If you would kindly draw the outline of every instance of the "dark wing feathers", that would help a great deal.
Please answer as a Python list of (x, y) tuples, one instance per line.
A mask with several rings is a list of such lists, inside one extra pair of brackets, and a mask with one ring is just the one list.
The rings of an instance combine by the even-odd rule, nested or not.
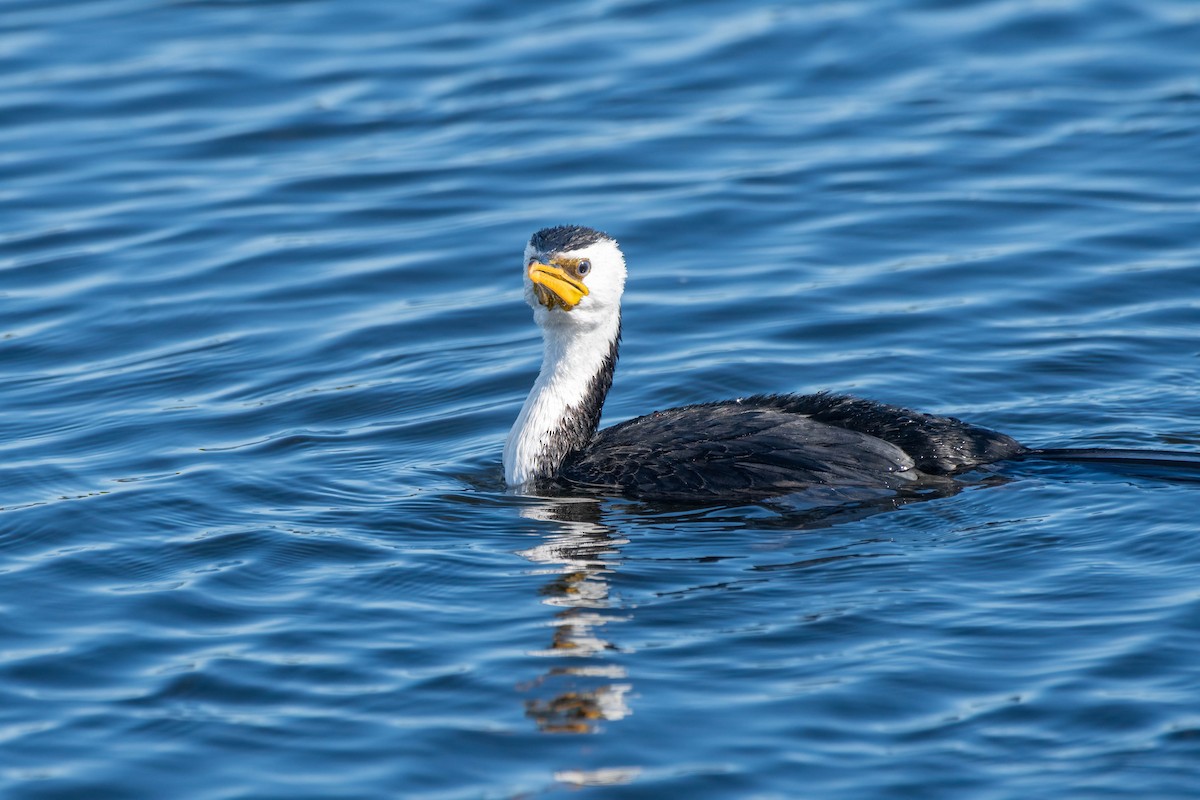
[(791, 413), (807, 415), (815, 421), (861, 432), (895, 444), (911, 456), (920, 470), (926, 473), (944, 475), (1017, 456), (1028, 451), (1019, 442), (1006, 435), (950, 417), (937, 416), (850, 396), (819, 393), (810, 395), (765, 395), (749, 398), (743, 402), (777, 408)]
[(556, 478), (561, 487), (653, 498), (760, 498), (821, 488), (846, 488), (889, 491), (916, 484), (926, 474), (941, 475), (1009, 457), (1025, 450), (1011, 438), (957, 421), (834, 394), (758, 396), (734, 401), (687, 406), (650, 414), (600, 431), (586, 448), (567, 458)]

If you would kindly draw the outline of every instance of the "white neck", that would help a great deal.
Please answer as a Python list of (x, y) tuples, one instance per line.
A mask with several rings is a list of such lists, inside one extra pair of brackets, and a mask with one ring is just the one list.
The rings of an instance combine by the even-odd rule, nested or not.
[[(588, 424), (579, 419), (589, 402), (594, 402), (600, 376), (606, 369), (606, 360), (616, 356), (613, 347), (619, 335), (620, 321), (618, 313), (593, 325), (558, 324), (564, 312), (539, 310), (543, 315), (543, 360), (540, 372), (505, 443), (503, 458), (506, 484), (514, 490), (554, 474), (571, 451), (585, 443), (578, 440), (584, 436), (590, 438), (600, 414), (597, 405), (594, 420)], [(599, 390), (606, 393), (609, 385), (605, 378)], [(602, 393), (597, 402), (604, 402)]]

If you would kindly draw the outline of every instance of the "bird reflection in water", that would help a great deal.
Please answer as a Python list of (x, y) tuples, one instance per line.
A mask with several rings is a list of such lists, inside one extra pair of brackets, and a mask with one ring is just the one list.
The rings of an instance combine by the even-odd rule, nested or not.
[[(531, 574), (550, 576), (540, 590), (544, 603), (556, 609), (548, 646), (531, 654), (576, 662), (553, 666), (544, 674), (517, 687), (523, 693), (538, 695), (525, 700), (526, 713), (545, 733), (595, 733), (602, 722), (620, 720), (632, 713), (627, 701), (633, 687), (625, 668), (613, 659), (623, 651), (605, 637), (611, 625), (627, 621), (630, 617), (613, 611), (621, 606), (611, 596), (610, 579), (620, 565), (620, 547), (630, 543), (602, 520), (601, 500), (592, 498), (528, 498), (520, 512), (523, 518), (552, 525), (548, 532), (542, 525), (542, 543), (517, 553), (538, 565)], [(951, 495), (972, 484), (1003, 484), (1007, 479), (982, 470), (979, 474), (940, 486), (862, 499), (851, 503), (812, 504), (811, 493), (798, 503), (778, 501), (758, 506), (760, 513), (754, 515), (754, 528), (761, 531), (774, 529), (796, 532), (854, 522), (908, 505)], [(726, 524), (742, 529), (746, 525), (747, 506), (716, 507), (651, 505), (641, 509), (652, 519), (667, 512), (675, 524), (686, 524), (691, 519), (708, 526)], [(839, 560), (880, 557), (880, 552), (840, 552), (786, 563), (754, 565), (746, 569), (756, 572), (809, 568)], [(878, 540), (869, 538), (853, 544), (871, 544)]]
[[(616, 721), (633, 713), (626, 702), (632, 688), (625, 668), (610, 658), (622, 651), (604, 636), (611, 625), (630, 619), (612, 610), (619, 605), (611, 597), (610, 578), (620, 564), (620, 547), (629, 543), (604, 522), (599, 499), (579, 498), (538, 499), (520, 510), (524, 518), (554, 525), (539, 544), (518, 553), (538, 565), (531, 574), (551, 576), (540, 590), (545, 604), (556, 608), (549, 646), (531, 654), (578, 662), (554, 666), (542, 675), (517, 687), (520, 692), (540, 695), (526, 700), (526, 714), (546, 733), (593, 733), (603, 721)], [(754, 518), (757, 529), (808, 530), (859, 520), (909, 504), (946, 496), (960, 489), (956, 484), (937, 490), (899, 493), (855, 503), (823, 506), (773, 504), (771, 514)], [(754, 566), (755, 572), (804, 567), (841, 559), (873, 557), (878, 554), (855, 552), (791, 563)], [(710, 525), (722, 521), (712, 508), (696, 508), (696, 519)], [(745, 525), (744, 508), (730, 507), (728, 523), (740, 527)], [(677, 511), (673, 516), (677, 523), (689, 519)], [(981, 482), (993, 482), (996, 477), (987, 475)]]
[(526, 700), (526, 713), (544, 732), (576, 734), (595, 732), (602, 721), (617, 721), (632, 713), (626, 699), (632, 688), (624, 667), (604, 660), (606, 656), (620, 651), (605, 636), (606, 628), (627, 618), (612, 612), (609, 578), (619, 558), (618, 547), (629, 542), (611, 533), (600, 521), (599, 502), (588, 499), (560, 499), (541, 502), (524, 508), (521, 515), (529, 519), (555, 523), (557, 530), (547, 535), (542, 543), (518, 553), (539, 566), (532, 574), (553, 576), (540, 590), (545, 604), (555, 608), (553, 630), (548, 647), (533, 654), (581, 662), (555, 666), (536, 679), (517, 687), (520, 691), (541, 695)]

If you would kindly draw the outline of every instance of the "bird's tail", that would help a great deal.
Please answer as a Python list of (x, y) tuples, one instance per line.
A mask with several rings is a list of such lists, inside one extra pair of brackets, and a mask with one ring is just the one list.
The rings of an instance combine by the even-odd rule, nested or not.
[(1146, 467), (1173, 470), (1200, 471), (1200, 452), (1177, 452), (1146, 449), (1106, 448), (1051, 448), (1047, 449), (1031, 449), (1021, 454), (1018, 458), (1027, 459), (1037, 459), (1066, 462), (1089, 463), (1099, 465)]

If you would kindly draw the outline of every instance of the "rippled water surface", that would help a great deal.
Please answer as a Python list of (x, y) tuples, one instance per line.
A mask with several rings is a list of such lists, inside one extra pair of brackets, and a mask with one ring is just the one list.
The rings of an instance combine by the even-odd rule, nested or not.
[(580, 2), (0, 0), (0, 796), (16, 798), (1007, 798), (1195, 798), (1200, 774), (1200, 483), (1186, 475), (1028, 463), (980, 476), (956, 496), (893, 507), (845, 507), (805, 514), (780, 505), (680, 508), (619, 501), (521, 498), (504, 492), (499, 448), (539, 365), (539, 337), (520, 294), (520, 251), (533, 229), (566, 221), (604, 228), (621, 240), (631, 265), (622, 356), (605, 423), (675, 404), (770, 391), (841, 390), (973, 420), (1035, 444), (1200, 449), (1200, 5), (1189, 0), (856, 0), (768, 5), (737, 0), (587, 0)]

